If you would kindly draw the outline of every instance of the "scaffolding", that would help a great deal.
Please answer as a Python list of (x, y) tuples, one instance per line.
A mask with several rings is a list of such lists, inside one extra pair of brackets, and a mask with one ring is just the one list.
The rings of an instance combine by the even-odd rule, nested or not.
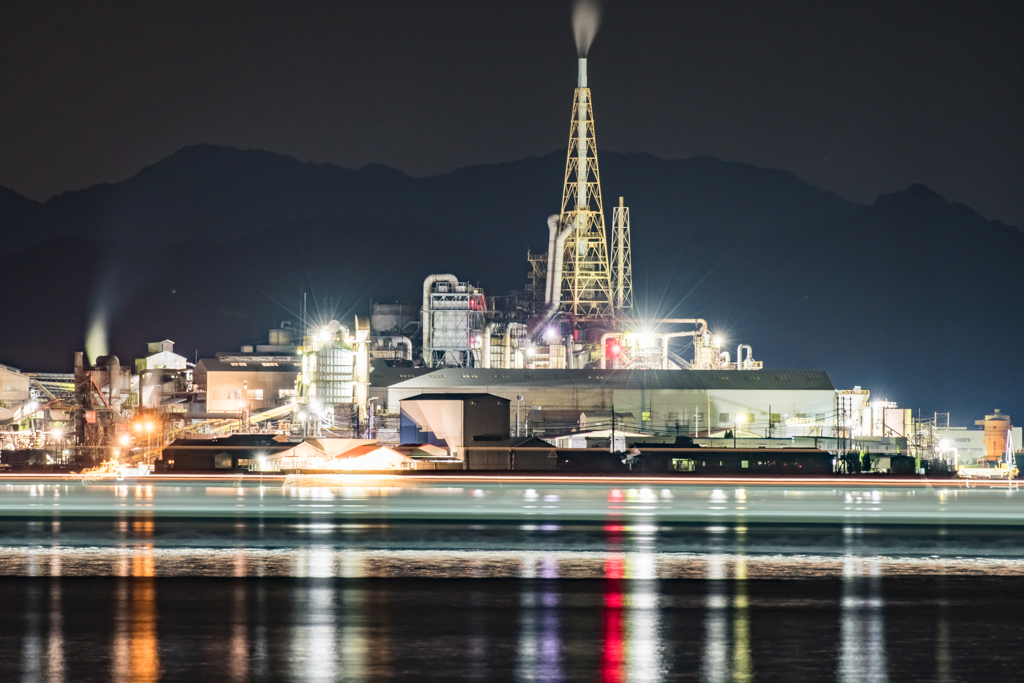
[(624, 198), (619, 196), (619, 205), (613, 208), (612, 259), (612, 269), (613, 287), (615, 295), (614, 306), (614, 312), (616, 317), (621, 319), (626, 317), (633, 308), (633, 289), (631, 263), (631, 245), (629, 208), (624, 205)]
[(613, 313), (613, 297), (606, 231), (603, 210), (591, 94), (586, 78), (586, 59), (581, 57), (579, 79), (575, 95), (570, 131), (559, 222), (561, 228), (573, 227), (565, 241), (562, 282), (556, 284), (562, 290), (561, 309), (575, 325), (582, 321), (610, 318)]

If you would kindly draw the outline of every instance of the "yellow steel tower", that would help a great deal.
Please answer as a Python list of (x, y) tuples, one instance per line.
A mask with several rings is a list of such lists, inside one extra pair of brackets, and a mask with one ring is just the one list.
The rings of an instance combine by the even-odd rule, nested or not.
[(565, 239), (561, 287), (561, 309), (574, 324), (591, 320), (610, 318), (613, 313), (613, 296), (601, 192), (591, 95), (587, 82), (586, 58), (580, 58), (578, 85), (576, 89), (569, 141), (559, 224), (562, 230), (569, 226), (575, 227)]

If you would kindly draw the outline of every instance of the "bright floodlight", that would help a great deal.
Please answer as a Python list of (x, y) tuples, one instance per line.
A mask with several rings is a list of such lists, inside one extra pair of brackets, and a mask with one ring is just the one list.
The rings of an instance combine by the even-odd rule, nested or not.
[(58, 439), (63, 436), (63, 429), (60, 427), (56, 427), (51, 430), (51, 437)]
[(121, 445), (126, 446), (130, 444), (131, 439), (130, 435), (126, 434), (123, 434), (119, 439), (119, 443), (120, 441)]
[(325, 341), (325, 342), (329, 340), (331, 335), (330, 331), (326, 327), (320, 331), (319, 337), (321, 341)]

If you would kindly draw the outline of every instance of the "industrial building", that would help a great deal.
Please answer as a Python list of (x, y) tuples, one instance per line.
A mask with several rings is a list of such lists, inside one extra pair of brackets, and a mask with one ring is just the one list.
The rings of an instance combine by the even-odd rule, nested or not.
[[(0, 366), (0, 438), (5, 446), (67, 454), (146, 459), (172, 441), (170, 461), (217, 469), (251, 467), (253, 459), (277, 458), (276, 470), (316, 461), (329, 468), (386, 462), (391, 470), (433, 458), (432, 466), (509, 469), (528, 465), (538, 469), (619, 468), (628, 443), (683, 437), (706, 448), (733, 447), (733, 457), (701, 460), (706, 471), (726, 471), (745, 461), (739, 451), (801, 446), (825, 449), (837, 456), (901, 458), (911, 451), (921, 459), (957, 460), (957, 449), (990, 463), (1021, 438), (997, 410), (966, 435), (938, 429), (938, 418), (915, 421), (911, 411), (859, 388), (837, 389), (823, 370), (765, 368), (748, 343), (729, 345), (703, 318), (639, 316), (633, 290), (631, 209), (619, 195), (606, 225), (587, 58), (580, 58), (572, 105), (564, 175), (557, 206), (552, 186), (552, 215), (537, 217), (537, 237), (547, 228), (547, 251), (527, 254), (528, 275), (523, 289), (496, 296), (454, 274), (425, 271), (416, 302), (372, 302), (370, 314), (343, 321), (310, 317), (304, 296), (296, 324), (286, 321), (269, 331), (267, 341), (189, 363), (168, 339), (149, 345), (147, 357), (135, 361), (135, 376), (113, 356), (100, 357), (92, 367), (78, 354), (73, 375), (33, 375)], [(795, 466), (819, 472), (827, 458), (814, 455), (803, 462), (794, 454), (751, 469)], [(573, 455), (570, 448), (602, 445), (608, 460)], [(358, 441), (362, 450), (344, 458), (332, 448)], [(189, 440), (198, 435), (215, 442), (203, 446)], [(537, 453), (522, 445), (527, 438), (536, 443)]]
[(591, 414), (590, 427), (609, 428), (613, 408), (621, 430), (698, 436), (721, 435), (730, 430), (741, 429), (758, 437), (786, 436), (787, 420), (792, 418), (821, 425), (829, 425), (835, 412), (835, 389), (825, 372), (765, 370), (754, 372), (730, 370), (533, 370), (523, 369), (448, 368), (418, 375), (408, 371), (388, 374), (394, 381), (387, 386), (387, 409), (395, 413), (406, 400), (418, 394), (460, 394), (489, 393), (511, 401), (510, 420), (514, 434), (518, 412), (521, 434), (554, 435), (566, 428), (565, 414)]

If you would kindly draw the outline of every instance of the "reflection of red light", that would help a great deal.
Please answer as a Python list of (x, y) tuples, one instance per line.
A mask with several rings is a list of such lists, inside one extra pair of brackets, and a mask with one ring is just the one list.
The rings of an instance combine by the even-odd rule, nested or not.
[(624, 560), (620, 557), (609, 557), (605, 563), (605, 576), (609, 579), (622, 579), (624, 576)]
[[(600, 680), (604, 683), (619, 683), (625, 680), (624, 621), (623, 609), (624, 601), (621, 581), (611, 580), (606, 583), (604, 598), (605, 610), (603, 622), (603, 637), (600, 672)], [(610, 579), (621, 579), (623, 562), (622, 558), (609, 558), (606, 562), (606, 576)]]
[(611, 490), (609, 495), (610, 499), (615, 500), (620, 500), (624, 497), (620, 490), (616, 489)]
[(620, 533), (624, 531), (624, 527), (620, 525), (605, 525), (605, 531), (614, 534)]

